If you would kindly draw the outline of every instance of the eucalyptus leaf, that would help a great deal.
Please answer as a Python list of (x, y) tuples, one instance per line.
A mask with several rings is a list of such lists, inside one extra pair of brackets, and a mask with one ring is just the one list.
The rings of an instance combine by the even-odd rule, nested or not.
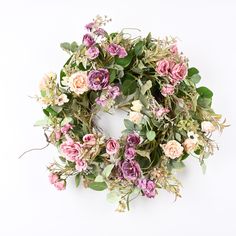
[(45, 117), (45, 119), (39, 120), (35, 122), (34, 126), (46, 126), (51, 124), (51, 120), (49, 118)]
[(127, 119), (124, 119), (124, 124), (126, 128), (126, 129), (133, 130), (134, 128), (135, 127), (133, 122)]
[(104, 182), (104, 179), (102, 175), (97, 175), (94, 181), (95, 182)]
[(119, 202), (121, 198), (121, 194), (116, 190), (113, 190), (107, 194), (107, 198), (106, 196), (108, 202), (113, 203), (118, 203)]
[(110, 164), (108, 165), (104, 168), (104, 169), (102, 173), (106, 178), (108, 178), (111, 172), (114, 167), (114, 164)]
[(185, 167), (184, 163), (181, 161), (173, 161), (172, 160), (171, 165), (174, 169), (181, 169)]
[(188, 77), (192, 77), (194, 74), (198, 74), (199, 73), (198, 69), (194, 68), (196, 67), (192, 67), (188, 69)]
[(80, 183), (81, 179), (81, 174), (80, 173), (76, 175), (75, 178), (75, 186), (78, 187)]
[(155, 139), (156, 135), (157, 134), (153, 131), (150, 131), (146, 132), (146, 137), (147, 137), (149, 141), (153, 141)]
[(141, 93), (144, 95), (148, 90), (152, 88), (152, 82), (153, 81), (149, 80), (141, 87)]
[(73, 123), (73, 119), (70, 117), (66, 117), (62, 120), (61, 125), (62, 126), (63, 126), (69, 123)]
[(120, 58), (116, 57), (115, 62), (117, 64), (125, 68), (126, 67), (128, 67), (131, 62), (133, 58), (133, 51), (131, 50), (126, 57), (122, 58)]
[(144, 157), (148, 158), (150, 161), (150, 152), (145, 150), (136, 150), (136, 153), (141, 156)]
[(104, 182), (93, 182), (91, 183), (90, 183), (88, 187), (96, 191), (102, 191), (106, 189), (107, 188), (107, 184)]

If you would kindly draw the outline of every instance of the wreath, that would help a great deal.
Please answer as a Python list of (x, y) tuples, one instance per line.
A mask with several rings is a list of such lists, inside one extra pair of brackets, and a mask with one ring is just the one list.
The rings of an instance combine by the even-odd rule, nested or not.
[[(48, 166), (50, 182), (59, 190), (65, 190), (68, 177), (74, 177), (76, 187), (82, 182), (84, 186), (97, 191), (108, 189), (107, 200), (118, 204), (118, 211), (129, 209), (129, 202), (139, 195), (154, 198), (161, 188), (174, 194), (176, 198), (180, 196), (180, 183), (174, 175), (177, 170), (184, 167), (184, 160), (188, 158), (195, 158), (199, 160), (201, 166), (205, 170), (205, 159), (209, 157), (217, 146), (211, 138), (212, 133), (216, 130), (222, 131), (226, 126), (225, 121), (221, 122), (221, 115), (216, 114), (211, 108), (213, 93), (208, 87), (197, 86), (201, 78), (197, 69), (193, 67), (189, 67), (188, 60), (178, 49), (175, 38), (154, 39), (149, 32), (146, 38), (140, 37), (133, 38), (125, 29), (120, 32), (108, 33), (102, 27), (111, 19), (98, 17), (85, 26), (87, 32), (84, 36), (80, 45), (75, 42), (69, 43), (65, 42), (60, 45), (70, 56), (60, 72), (59, 82), (55, 73), (47, 73), (40, 82), (40, 94), (37, 98), (43, 105), (44, 119), (36, 122), (35, 126), (43, 126), (48, 143), (55, 145), (60, 153), (59, 158)], [(124, 121), (125, 128), (120, 138), (106, 137), (100, 127), (96, 125), (97, 114), (102, 111), (111, 113), (118, 108), (128, 113)]]

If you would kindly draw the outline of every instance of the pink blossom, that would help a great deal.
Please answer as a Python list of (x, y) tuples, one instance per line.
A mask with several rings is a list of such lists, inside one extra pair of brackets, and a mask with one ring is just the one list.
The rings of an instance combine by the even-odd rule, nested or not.
[(63, 134), (67, 134), (70, 129), (72, 129), (72, 125), (69, 123), (65, 124), (62, 128), (61, 126), (61, 131)]
[(112, 43), (108, 45), (107, 50), (110, 54), (110, 55), (114, 56), (118, 56), (119, 58), (123, 58), (127, 56), (127, 52), (126, 52), (125, 48), (117, 44)]
[(113, 87), (109, 85), (108, 88), (108, 94), (109, 98), (115, 99), (116, 97), (120, 95), (120, 88), (117, 86), (113, 86)]
[(55, 137), (56, 141), (60, 140), (61, 136), (61, 131), (55, 130), (54, 133), (55, 133)]
[(178, 53), (178, 48), (176, 44), (175, 44), (171, 46), (169, 50), (170, 50), (171, 53), (176, 54)]
[(187, 73), (187, 66), (183, 63), (178, 63), (180, 64), (176, 64), (171, 70), (170, 75), (171, 79), (171, 83), (175, 85), (176, 84), (183, 80), (185, 77)]
[(65, 154), (66, 159), (73, 162), (77, 160), (82, 154), (82, 145), (78, 142), (74, 142), (72, 139), (68, 138), (67, 137), (67, 141), (64, 141), (60, 146), (61, 151), (64, 156)]
[(154, 111), (155, 116), (158, 118), (160, 118), (167, 114), (170, 110), (167, 108), (162, 108), (164, 107), (160, 108), (159, 108)]
[(87, 169), (87, 162), (85, 160), (81, 159), (77, 159), (76, 162), (76, 166), (75, 167), (78, 172), (81, 172)]
[(91, 46), (86, 52), (87, 57), (92, 60), (98, 57), (99, 53), (99, 49), (97, 47), (93, 46)]
[(85, 34), (83, 37), (83, 43), (86, 47), (90, 47), (95, 44), (95, 41), (93, 37), (89, 34)]
[(107, 140), (106, 145), (106, 152), (110, 155), (116, 154), (119, 150), (120, 146), (120, 145), (116, 139), (111, 138)]
[(161, 76), (166, 76), (170, 73), (169, 72), (171, 65), (169, 61), (165, 59), (162, 60), (157, 62), (156, 67), (156, 72)]
[(173, 85), (169, 84), (165, 85), (164, 85), (161, 90), (161, 94), (165, 97), (169, 95), (173, 95), (174, 94), (174, 90), (175, 88)]
[(95, 102), (99, 105), (103, 107), (106, 106), (107, 102), (108, 102), (108, 98), (107, 98), (104, 96), (100, 97), (99, 97), (95, 99)]
[(83, 136), (83, 141), (85, 146), (94, 146), (96, 143), (96, 139), (94, 134), (87, 134)]
[(92, 30), (95, 24), (96, 23), (92, 22), (90, 23), (89, 23), (85, 25), (85, 29), (89, 31), (93, 31)]
[(135, 151), (134, 147), (126, 147), (125, 151), (124, 155), (125, 153), (125, 158), (129, 159), (133, 159), (136, 155), (136, 151)]
[(156, 189), (155, 191), (156, 186), (154, 182), (152, 180), (146, 179), (139, 179), (138, 182), (138, 187), (141, 188), (142, 191), (145, 196), (149, 198), (154, 198), (156, 194)]
[(51, 184), (55, 184), (59, 179), (58, 175), (53, 173), (50, 173), (49, 176), (49, 180)]
[(66, 184), (65, 180), (61, 180), (57, 182), (53, 185), (58, 189), (56, 190), (64, 190), (66, 186)]

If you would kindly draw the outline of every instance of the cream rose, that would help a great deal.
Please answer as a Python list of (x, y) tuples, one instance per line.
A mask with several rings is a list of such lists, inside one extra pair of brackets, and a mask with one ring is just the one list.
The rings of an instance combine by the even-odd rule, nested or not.
[(180, 143), (175, 140), (171, 140), (166, 143), (167, 144), (162, 144), (161, 146), (164, 152), (165, 156), (170, 157), (168, 158), (174, 159), (180, 157), (182, 155), (183, 151), (184, 148), (182, 147)]
[(88, 73), (79, 71), (79, 72), (72, 74), (70, 78), (69, 79), (69, 86), (70, 90), (74, 92), (78, 95), (80, 95), (87, 91), (88, 91), (89, 87), (88, 89), (87, 76), (87, 74)]
[(143, 106), (141, 102), (138, 100), (136, 100), (132, 102), (132, 106), (131, 109), (136, 112), (140, 112), (141, 111)]
[(215, 131), (216, 128), (215, 127), (210, 121), (203, 121), (201, 124), (201, 129), (203, 132), (210, 133), (214, 131)]
[(138, 124), (142, 121), (143, 115), (139, 112), (132, 112), (132, 110), (129, 114), (129, 121), (130, 119), (133, 123)]
[(190, 153), (195, 150), (196, 146), (196, 143), (194, 139), (188, 138), (184, 141), (183, 145), (184, 149), (187, 153)]

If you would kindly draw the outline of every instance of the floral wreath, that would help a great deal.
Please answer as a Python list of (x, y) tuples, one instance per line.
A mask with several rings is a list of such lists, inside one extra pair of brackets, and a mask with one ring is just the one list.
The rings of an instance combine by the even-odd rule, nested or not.
[[(75, 42), (69, 43), (62, 43), (61, 47), (70, 55), (60, 73), (60, 79), (58, 83), (56, 74), (52, 73), (46, 74), (40, 83), (40, 96), (37, 96), (37, 100), (44, 104), (45, 119), (39, 121), (34, 125), (43, 126), (48, 143), (55, 145), (58, 149), (60, 154), (58, 159), (48, 166), (50, 182), (59, 190), (65, 190), (68, 177), (74, 176), (76, 187), (82, 182), (84, 186), (98, 191), (108, 189), (107, 200), (118, 204), (118, 212), (129, 208), (129, 203), (140, 194), (153, 199), (162, 188), (174, 194), (176, 198), (180, 196), (180, 183), (174, 176), (175, 170), (184, 167), (184, 160), (188, 158), (195, 158), (199, 160), (201, 166), (205, 169), (205, 159), (212, 154), (217, 145), (211, 138), (213, 131), (217, 130), (221, 131), (227, 126), (225, 122), (220, 122), (221, 116), (215, 113), (211, 108), (213, 92), (205, 87), (196, 87), (201, 78), (197, 69), (188, 65), (188, 59), (178, 50), (175, 38), (153, 39), (150, 32), (146, 38), (139, 37), (133, 38), (124, 31), (109, 34), (102, 27), (111, 19), (98, 17), (84, 27), (88, 32), (83, 37), (81, 46)], [(117, 109), (121, 109), (127, 112), (127, 116), (124, 120), (125, 129), (119, 139), (105, 136), (95, 121), (99, 111), (111, 112)]]

